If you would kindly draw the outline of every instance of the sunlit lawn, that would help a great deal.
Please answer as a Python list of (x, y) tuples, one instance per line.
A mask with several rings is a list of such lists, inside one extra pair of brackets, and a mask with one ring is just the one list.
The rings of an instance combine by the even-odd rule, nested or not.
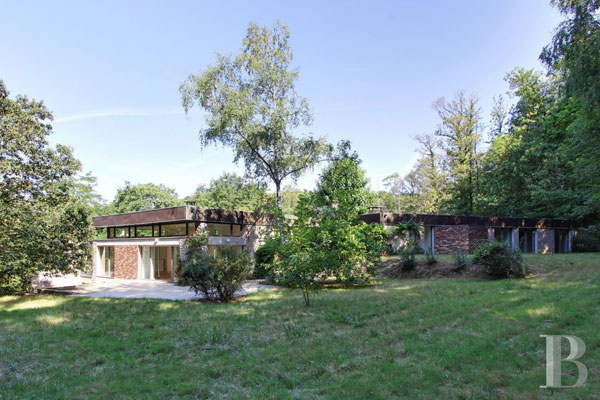
[[(69, 298), (56, 296), (0, 297), (0, 399), (34, 399), (205, 398), (448, 398), (600, 398), (600, 254), (526, 256), (534, 275), (522, 281), (485, 281), (446, 279), (398, 280), (384, 279), (367, 288), (323, 290), (316, 295), (313, 308), (305, 308), (299, 292), (283, 289), (259, 292), (232, 304), (146, 300)], [(573, 334), (585, 340), (588, 352), (581, 359), (589, 368), (589, 379), (584, 389), (539, 389), (545, 382), (545, 341), (539, 334)], [(563, 385), (574, 383), (573, 368), (566, 368)]]

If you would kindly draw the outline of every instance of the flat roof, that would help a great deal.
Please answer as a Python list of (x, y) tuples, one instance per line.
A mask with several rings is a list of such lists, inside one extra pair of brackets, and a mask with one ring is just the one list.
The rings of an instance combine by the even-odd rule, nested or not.
[(245, 224), (254, 223), (256, 220), (253, 215), (249, 212), (211, 208), (206, 208), (189, 205), (158, 209), (102, 216), (92, 217), (94, 227), (99, 228), (138, 225), (144, 225), (162, 223), (191, 222), (205, 222), (224, 223)]
[(502, 228), (544, 228), (567, 229), (576, 229), (576, 220), (568, 219), (542, 218), (520, 217), (505, 217), (446, 215), (424, 214), (406, 214), (384, 213), (371, 213), (358, 216), (363, 221), (370, 223), (378, 223), (386, 225), (396, 225), (401, 222), (406, 222), (411, 220), (424, 225), (431, 226), (454, 225), (471, 225)]

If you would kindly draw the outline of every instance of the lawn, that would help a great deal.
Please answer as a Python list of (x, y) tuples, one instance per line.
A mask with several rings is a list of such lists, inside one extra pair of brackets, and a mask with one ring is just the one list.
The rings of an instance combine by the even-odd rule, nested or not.
[[(0, 297), (0, 399), (41, 398), (45, 399), (198, 398), (430, 398), (465, 399), (596, 398), (600, 397), (600, 254), (526, 255), (533, 275), (523, 280), (492, 281), (449, 279), (377, 280), (372, 286), (356, 289), (329, 289), (318, 292), (312, 308), (304, 308), (300, 292), (284, 289), (259, 292), (231, 304), (145, 300), (73, 298), (54, 296)], [(545, 382), (545, 341), (540, 334), (572, 334), (585, 340), (588, 352), (581, 358), (590, 371), (586, 387), (574, 389), (539, 389)], [(573, 369), (565, 363), (563, 384), (574, 383)]]

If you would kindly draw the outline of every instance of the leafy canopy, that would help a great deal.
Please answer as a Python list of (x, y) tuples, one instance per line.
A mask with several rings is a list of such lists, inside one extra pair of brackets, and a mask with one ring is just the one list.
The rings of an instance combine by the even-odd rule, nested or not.
[(208, 186), (200, 185), (196, 190), (194, 194), (186, 198), (187, 201), (193, 201), (199, 206), (234, 210), (249, 211), (251, 212), (263, 206), (268, 200), (267, 189), (264, 183), (254, 181), (247, 176), (240, 176), (234, 173), (223, 173), (219, 178), (212, 180)]
[[(255, 24), (250, 24), (240, 52), (234, 56), (217, 55), (217, 62), (199, 74), (191, 74), (180, 88), (183, 105), (186, 112), (196, 103), (206, 111), (206, 128), (200, 131), (200, 138), (204, 146), (221, 144), (234, 149), (234, 162), (243, 161), (248, 175), (269, 181), (275, 185), (277, 206), (281, 214), (281, 203), (280, 194), (282, 182), (287, 178), (296, 179), (307, 169), (326, 158), (331, 149), (324, 139), (309, 136), (299, 137), (293, 135), (297, 128), (309, 125), (312, 119), (307, 100), (296, 93), (295, 84), (299, 70), (291, 68), (293, 54), (289, 42), (289, 29), (278, 21), (272, 30)], [(280, 233), (283, 241), (283, 225), (280, 217)]]
[(89, 216), (90, 207), (74, 194), (80, 163), (73, 157), (70, 149), (64, 146), (50, 147), (46, 139), (52, 131), (51, 123), (52, 115), (43, 103), (21, 96), (11, 99), (4, 83), (0, 82), (0, 292), (26, 291), (29, 287), (32, 275), (38, 273), (72, 272), (76, 268), (85, 268), (90, 257), (88, 243), (93, 233)]
[(157, 185), (149, 183), (133, 185), (129, 182), (125, 180), (125, 187), (117, 189), (117, 193), (111, 205), (113, 213), (121, 213), (150, 210), (181, 205), (182, 203), (178, 198), (175, 190), (167, 187), (162, 184)]

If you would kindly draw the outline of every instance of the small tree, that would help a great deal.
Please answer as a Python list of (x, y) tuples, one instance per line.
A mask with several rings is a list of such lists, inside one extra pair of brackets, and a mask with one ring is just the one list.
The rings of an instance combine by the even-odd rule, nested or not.
[(297, 179), (306, 169), (327, 158), (331, 148), (323, 138), (295, 137), (292, 132), (301, 126), (309, 125), (312, 119), (307, 100), (299, 96), (294, 88), (299, 71), (289, 68), (293, 57), (289, 42), (288, 27), (278, 22), (273, 30), (253, 24), (249, 26), (241, 52), (233, 58), (217, 54), (217, 63), (196, 76), (192, 73), (180, 88), (184, 108), (187, 112), (196, 101), (207, 113), (207, 128), (200, 131), (200, 138), (204, 146), (212, 144), (221, 144), (232, 148), (235, 154), (234, 161), (243, 160), (247, 173), (256, 178), (269, 180), (275, 185), (280, 239), (284, 243), (283, 216), (281, 198), (282, 184), (286, 178)]
[(357, 159), (350, 157), (345, 157), (335, 161), (323, 172), (316, 192), (302, 195), (295, 213), (297, 218), (290, 228), (289, 241), (282, 246), (279, 253), (277, 268), (280, 281), (302, 290), (306, 306), (310, 305), (310, 292), (320, 288), (324, 280), (333, 276), (338, 282), (358, 283), (367, 281), (386, 246), (387, 234), (381, 225), (368, 225), (358, 219), (359, 213), (364, 213), (375, 197), (367, 188), (368, 183)]

